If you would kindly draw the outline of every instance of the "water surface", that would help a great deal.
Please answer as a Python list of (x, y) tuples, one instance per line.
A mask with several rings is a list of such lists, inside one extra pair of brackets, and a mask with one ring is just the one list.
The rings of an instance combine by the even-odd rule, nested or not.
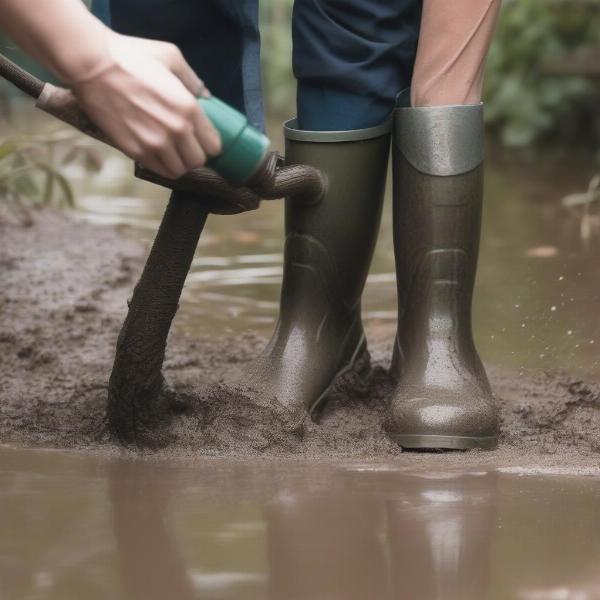
[(433, 463), (427, 470), (401, 467), (396, 463), (361, 463), (135, 459), (0, 448), (0, 599), (64, 600), (80, 598), (183, 599), (363, 600), (367, 598), (461, 599), (595, 599), (600, 597), (600, 512), (600, 470), (591, 470), (588, 476), (549, 475), (542, 470), (481, 468), (458, 471)]
[[(584, 189), (594, 169), (587, 157), (558, 158), (547, 156), (513, 159), (492, 152), (487, 164), (481, 255), (474, 305), (474, 330), (484, 361), (514, 369), (516, 373), (528, 369), (565, 369), (583, 376), (597, 374), (600, 358), (600, 259), (600, 216), (593, 220), (592, 237), (587, 244), (581, 237), (581, 212), (562, 208), (561, 200), (566, 194)], [(211, 217), (203, 234), (186, 286), (176, 325), (192, 335), (236, 333), (252, 329), (269, 336), (277, 315), (283, 256), (283, 206), (281, 202), (264, 202), (260, 210), (232, 217)], [(93, 222), (122, 224), (129, 234), (151, 243), (164, 208), (167, 192), (161, 188), (132, 180), (127, 162), (113, 155), (100, 176), (80, 182), (80, 216)], [(397, 312), (391, 220), (391, 188), (388, 184), (381, 231), (363, 301), (363, 317), (368, 330), (392, 344)]]

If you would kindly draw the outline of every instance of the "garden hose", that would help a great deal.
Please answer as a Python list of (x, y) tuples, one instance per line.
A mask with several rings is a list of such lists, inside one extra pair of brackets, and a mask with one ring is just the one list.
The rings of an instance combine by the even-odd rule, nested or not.
[[(177, 311), (184, 283), (192, 262), (208, 213), (233, 214), (257, 208), (261, 199), (275, 199), (291, 195), (295, 202), (312, 203), (319, 201), (325, 193), (325, 179), (317, 169), (303, 165), (286, 165), (283, 157), (274, 152), (266, 152), (265, 142), (254, 129), (249, 131), (250, 146), (254, 148), (255, 166), (247, 158), (238, 164), (239, 154), (235, 153), (225, 160), (238, 182), (243, 181), (245, 187), (236, 187), (215, 171), (205, 167), (197, 169), (176, 180), (164, 178), (136, 164), (136, 176), (179, 192), (171, 196), (153, 245), (140, 278), (128, 303), (128, 313), (120, 333), (109, 383), (106, 414), (108, 431), (113, 438), (125, 444), (152, 445), (156, 443), (155, 431), (168, 422), (173, 413), (171, 393), (161, 370), (172, 321)], [(0, 75), (36, 101), (37, 107), (90, 136), (110, 144), (83, 112), (71, 91), (39, 80), (0, 54)], [(237, 119), (225, 124), (234, 128), (223, 146), (229, 147), (249, 125), (239, 113)], [(223, 107), (212, 103), (209, 110), (223, 112)]]
[[(199, 102), (221, 135), (224, 149), (221, 155), (210, 160), (207, 167), (198, 168), (177, 179), (165, 178), (137, 164), (135, 172), (137, 177), (176, 191), (195, 193), (202, 197), (208, 211), (221, 214), (232, 214), (257, 208), (261, 199), (278, 199), (288, 195), (307, 202), (317, 202), (324, 194), (325, 181), (323, 176), (318, 170), (306, 165), (286, 165), (282, 157), (274, 152), (268, 152), (268, 139), (260, 132), (251, 126), (244, 115), (215, 98), (202, 98)], [(0, 53), (0, 76), (36, 101), (36, 107), (90, 136), (112, 146), (109, 141), (88, 118), (71, 91), (40, 80)]]

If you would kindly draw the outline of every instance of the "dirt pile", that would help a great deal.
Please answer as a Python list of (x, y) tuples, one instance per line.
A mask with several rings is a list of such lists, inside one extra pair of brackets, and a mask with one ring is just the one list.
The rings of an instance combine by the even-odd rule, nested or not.
[[(31, 227), (0, 225), (0, 441), (57, 447), (110, 448), (104, 415), (108, 381), (116, 339), (126, 312), (126, 301), (141, 270), (146, 250), (114, 229), (89, 225), (52, 211), (38, 211)], [(317, 423), (310, 422), (300, 431), (289, 431), (280, 413), (255, 404), (247, 394), (228, 391), (221, 383), (261, 348), (265, 341), (251, 334), (226, 340), (191, 339), (175, 327), (170, 337), (164, 373), (173, 391), (176, 408), (170, 426), (158, 433), (156, 442), (171, 451), (206, 455), (349, 456), (371, 457), (400, 454), (400, 450), (388, 441), (381, 430), (384, 411), (383, 399), (390, 384), (385, 371), (386, 344), (370, 336), (374, 367), (366, 382), (353, 373), (337, 384)], [(501, 409), (503, 424), (500, 452), (511, 450), (550, 455), (566, 449), (590, 455), (600, 451), (600, 384), (576, 380), (565, 374), (547, 373), (521, 376), (489, 369)]]

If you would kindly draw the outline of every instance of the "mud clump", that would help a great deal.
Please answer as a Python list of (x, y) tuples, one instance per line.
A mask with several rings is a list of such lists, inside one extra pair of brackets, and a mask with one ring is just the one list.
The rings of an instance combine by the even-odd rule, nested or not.
[[(51, 211), (37, 211), (32, 226), (0, 225), (0, 442), (41, 446), (107, 449), (112, 447), (106, 427), (107, 387), (118, 334), (128, 309), (126, 303), (141, 270), (147, 250), (112, 228), (89, 225)], [(372, 368), (366, 377), (350, 372), (334, 386), (316, 421), (306, 421), (302, 427), (292, 427), (270, 398), (256, 398), (251, 389), (230, 389), (225, 382), (263, 347), (265, 340), (252, 334), (219, 339), (192, 339), (175, 324), (170, 336), (164, 369), (172, 417), (155, 435), (154, 446), (168, 452), (215, 456), (352, 457), (394, 456), (402, 452), (383, 435), (384, 399), (392, 383), (386, 373), (387, 350), (394, 333), (391, 329), (383, 341), (367, 330), (373, 357)], [(600, 383), (575, 379), (567, 374), (547, 373), (519, 376), (491, 368), (490, 375), (502, 414), (501, 452), (508, 449), (539, 455), (571, 451), (590, 456), (600, 451)]]

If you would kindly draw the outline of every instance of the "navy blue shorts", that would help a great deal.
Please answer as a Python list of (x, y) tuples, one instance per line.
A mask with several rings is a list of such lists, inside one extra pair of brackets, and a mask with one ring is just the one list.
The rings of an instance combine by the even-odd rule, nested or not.
[[(301, 128), (316, 130), (346, 130), (372, 126), (384, 121), (393, 108), (396, 93), (409, 85), (416, 51), (420, 19), (421, 0), (295, 0), (293, 20), (293, 70), (298, 82), (298, 117)], [(263, 126), (263, 112), (260, 85), (260, 37), (258, 27), (258, 0), (111, 0), (111, 26), (121, 33), (169, 41), (178, 45), (188, 61), (214, 94), (246, 113), (254, 125)], [(108, 0), (96, 0), (96, 12), (101, 12)]]

